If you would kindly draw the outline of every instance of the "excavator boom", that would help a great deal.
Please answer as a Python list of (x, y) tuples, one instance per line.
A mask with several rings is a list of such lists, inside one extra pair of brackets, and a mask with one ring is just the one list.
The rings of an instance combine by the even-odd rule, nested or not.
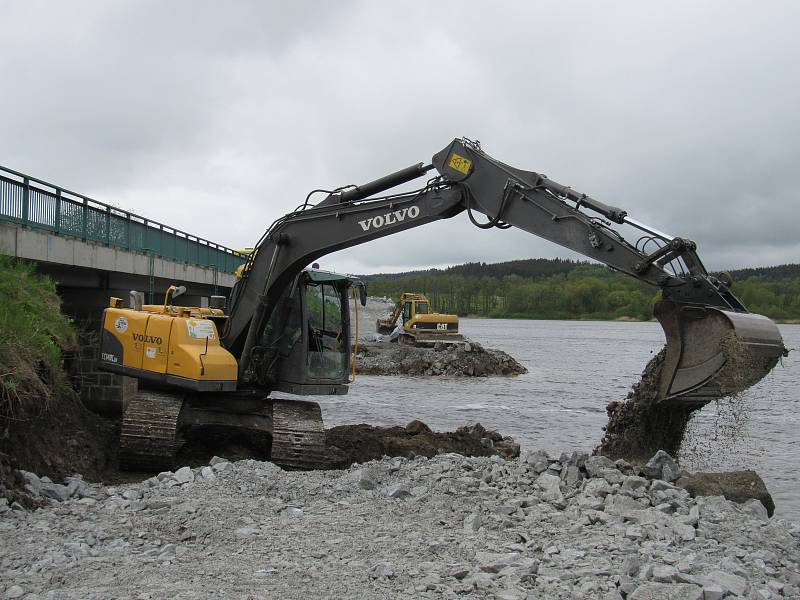
[[(768, 319), (748, 312), (726, 282), (710, 275), (697, 255), (695, 242), (658, 231), (629, 217), (625, 210), (606, 204), (537, 173), (511, 167), (485, 154), (478, 143), (458, 138), (433, 157), (431, 166), (419, 163), (364, 185), (337, 190), (315, 206), (307, 204), (275, 222), (262, 238), (235, 293), (223, 343), (239, 360), (240, 381), (246, 383), (264, 379), (256, 373), (264, 362), (253, 358), (263, 349), (260, 340), (264, 327), (290, 284), (304, 266), (326, 254), (465, 212), (473, 223), (483, 229), (516, 227), (565, 247), (661, 289), (663, 298), (654, 311), (666, 334), (667, 354), (658, 400), (702, 404), (715, 397), (737, 393), (764, 377), (786, 351), (776, 325)], [(376, 196), (394, 187), (424, 175), (433, 169), (439, 173), (415, 192)], [(625, 240), (619, 228), (630, 227), (644, 234), (635, 245)]]

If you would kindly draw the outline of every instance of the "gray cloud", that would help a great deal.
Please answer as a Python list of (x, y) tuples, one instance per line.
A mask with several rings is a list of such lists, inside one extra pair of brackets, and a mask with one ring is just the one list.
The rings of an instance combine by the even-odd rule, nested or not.
[[(0, 163), (58, 183), (236, 248), (254, 243), (272, 220), (296, 206), (312, 188), (363, 182), (429, 157), (460, 134), (479, 139), (489, 153), (514, 166), (541, 172), (610, 203), (659, 228), (697, 240), (707, 267), (722, 268), (800, 261), (796, 167), (800, 146), (800, 71), (795, 67), (800, 48), (795, 32), (800, 6), (789, 2), (568, 3), (523, 2), (492, 5), (473, 2), (424, 3), (416, 6), (369, 2), (243, 3), (187, 2), (94, 2), (60, 3), (11, 1), (0, 4), (6, 26), (0, 41)], [(522, 232), (483, 232), (458, 218), (329, 256), (326, 264), (358, 272), (540, 256), (575, 256)]]

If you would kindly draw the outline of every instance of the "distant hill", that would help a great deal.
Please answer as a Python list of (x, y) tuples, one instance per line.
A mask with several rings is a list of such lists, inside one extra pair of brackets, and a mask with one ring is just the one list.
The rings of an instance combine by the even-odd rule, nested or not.
[[(658, 289), (634, 278), (614, 271), (598, 263), (560, 259), (543, 259), (539, 258), (494, 263), (472, 262), (445, 268), (361, 276), (369, 283), (370, 294), (397, 298), (404, 291), (424, 293), (429, 296), (435, 309), (440, 311), (474, 316), (549, 319), (610, 319), (631, 318), (644, 320), (652, 318), (652, 305), (661, 296)], [(792, 321), (800, 319), (800, 263), (779, 266), (741, 269), (729, 271), (734, 281), (733, 291), (750, 310), (779, 320)]]
[[(418, 270), (392, 273), (383, 273), (358, 276), (364, 281), (386, 280), (394, 280), (409, 277), (428, 277), (440, 275), (451, 275), (501, 277), (512, 275), (533, 278), (568, 273), (581, 266), (601, 266), (589, 261), (576, 261), (568, 259), (556, 259), (534, 258), (494, 263), (470, 262), (441, 269)], [(800, 278), (800, 264), (793, 263), (775, 266), (746, 268), (727, 271), (735, 281), (753, 278), (759, 278), (767, 280), (778, 280), (790, 278)]]
[(796, 278), (800, 278), (800, 264), (787, 264), (769, 267), (759, 267), (734, 270), (729, 272), (735, 281), (753, 278), (758, 278), (768, 280), (776, 280)]
[(577, 266), (593, 264), (586, 261), (575, 261), (567, 259), (553, 259), (536, 258), (532, 259), (524, 259), (495, 263), (473, 262), (452, 266), (445, 269), (432, 269), (411, 271), (395, 273), (386, 273), (358, 276), (366, 281), (383, 280), (392, 280), (410, 277), (428, 277), (440, 275), (450, 275), (502, 277), (509, 275), (516, 275), (522, 277), (541, 277), (572, 272)]

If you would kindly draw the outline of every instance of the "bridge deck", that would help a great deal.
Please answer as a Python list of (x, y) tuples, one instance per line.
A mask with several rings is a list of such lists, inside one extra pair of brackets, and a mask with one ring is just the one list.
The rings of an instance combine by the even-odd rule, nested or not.
[(90, 198), (55, 185), (0, 166), (0, 220), (46, 231), (51, 235), (74, 238), (88, 242), (226, 273), (232, 273), (246, 259), (232, 249)]

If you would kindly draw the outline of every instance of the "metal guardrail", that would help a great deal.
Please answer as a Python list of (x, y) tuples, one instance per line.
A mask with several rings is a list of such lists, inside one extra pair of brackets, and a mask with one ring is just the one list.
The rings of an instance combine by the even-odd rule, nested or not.
[(88, 241), (97, 242), (135, 252), (140, 252), (175, 261), (188, 263), (225, 272), (232, 272), (247, 259), (234, 250), (65, 189), (4, 167), (0, 166), (0, 221), (8, 221), (48, 231), (57, 235), (71, 236)]

